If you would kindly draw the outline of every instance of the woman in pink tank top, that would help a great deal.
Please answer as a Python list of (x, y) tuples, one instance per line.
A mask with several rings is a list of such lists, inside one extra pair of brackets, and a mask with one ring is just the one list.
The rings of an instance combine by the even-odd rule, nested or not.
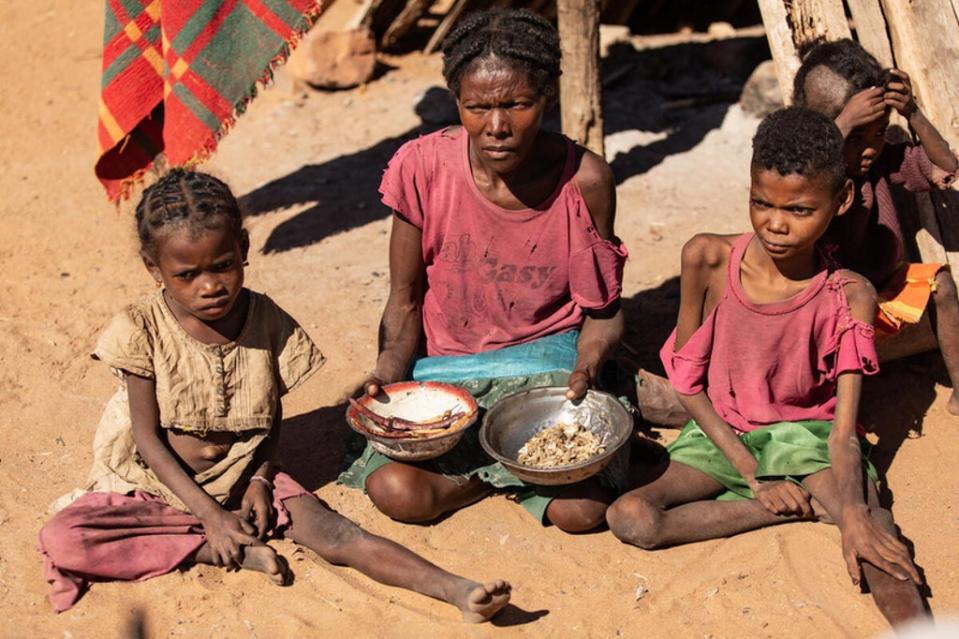
[[(557, 33), (550, 23), (528, 10), (479, 12), (463, 21), (444, 43), (444, 76), (457, 104), (462, 124), (407, 142), (390, 161), (380, 189), (384, 203), (394, 211), (390, 250), (391, 292), (381, 321), (379, 357), (364, 390), (374, 397), (382, 384), (409, 378), (457, 383), (471, 392), (484, 409), (506, 394), (534, 386), (567, 385), (569, 399), (580, 399), (595, 382), (602, 363), (619, 343), (623, 326), (619, 301), (626, 250), (614, 236), (615, 184), (607, 162), (563, 136), (540, 129), (544, 113), (555, 103), (560, 59)], [(606, 507), (624, 486), (626, 463), (613, 464), (609, 472), (559, 493), (540, 490), (522, 482), (484, 453), (471, 430), (454, 450), (429, 463), (413, 465), (392, 461), (368, 447), (339, 478), (343, 484), (366, 490), (379, 509), (398, 521), (425, 522), (474, 502), (497, 488), (511, 491), (535, 518), (575, 533), (603, 524)]]
[(669, 461), (652, 480), (620, 497), (606, 512), (610, 528), (620, 540), (648, 549), (721, 537), (788, 521), (831, 518), (839, 527), (848, 572), (854, 583), (865, 577), (880, 611), (894, 624), (924, 613), (916, 585), (921, 580), (888, 512), (878, 504), (875, 470), (863, 455), (857, 433), (857, 415), (862, 376), (878, 371), (871, 321), (876, 309), (875, 292), (862, 275), (837, 269), (815, 247), (835, 216), (846, 213), (852, 202), (852, 182), (845, 176), (842, 134), (826, 115), (793, 107), (772, 114), (761, 123), (753, 142), (750, 218), (754, 231), (741, 236), (697, 235), (683, 248), (680, 309), (677, 326), (660, 353), (670, 380), (693, 419), (668, 448)]

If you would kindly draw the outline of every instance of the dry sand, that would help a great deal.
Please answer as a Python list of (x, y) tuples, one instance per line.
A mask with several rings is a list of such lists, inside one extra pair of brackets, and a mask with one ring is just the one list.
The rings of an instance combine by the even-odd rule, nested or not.
[[(373, 531), (397, 540), (454, 571), (479, 579), (503, 577), (514, 583), (514, 603), (490, 626), (464, 627), (453, 609), (420, 596), (381, 586), (352, 571), (323, 565), (285, 541), (275, 546), (290, 559), (297, 581), (286, 590), (270, 586), (262, 576), (201, 567), (138, 584), (96, 584), (76, 608), (58, 617), (48, 607), (35, 541), (49, 502), (84, 479), (98, 415), (116, 384), (106, 369), (87, 358), (98, 330), (122, 305), (153, 290), (137, 258), (129, 205), (116, 212), (93, 177), (103, 2), (15, 1), (0, 5), (2, 100), (0, 254), (0, 636), (111, 637), (128, 633), (132, 609), (145, 611), (146, 636), (637, 637), (870, 637), (887, 628), (869, 597), (851, 586), (843, 568), (837, 529), (818, 523), (792, 524), (721, 540), (650, 553), (619, 544), (607, 531), (574, 537), (533, 523), (518, 506), (497, 495), (431, 526), (403, 526), (380, 515), (364, 496), (332, 484), (343, 454), (342, 394), (374, 363), (376, 324), (387, 292), (388, 216), (376, 202), (376, 178), (398, 139), (420, 124), (413, 108), (416, 94), (440, 83), (439, 60), (414, 54), (389, 61), (397, 68), (364, 89), (332, 94), (300, 94), (276, 87), (256, 101), (206, 168), (224, 177), (261, 213), (248, 220), (254, 244), (248, 284), (268, 293), (303, 323), (330, 358), (326, 368), (286, 402), (288, 421), (283, 447), (291, 471), (336, 509)], [(634, 172), (619, 187), (618, 229), (633, 254), (625, 275), (632, 342), (648, 364), (674, 312), (679, 247), (693, 231), (744, 231), (749, 138), (757, 122), (734, 107), (718, 106), (678, 115), (679, 136), (623, 128), (609, 138), (610, 155), (632, 150)], [(939, 615), (959, 610), (956, 566), (959, 420), (946, 415), (942, 368), (937, 354), (887, 367), (870, 385), (864, 421), (879, 433), (879, 461), (887, 470), (896, 514), (931, 587), (930, 606)], [(649, 590), (637, 601), (638, 586)]]

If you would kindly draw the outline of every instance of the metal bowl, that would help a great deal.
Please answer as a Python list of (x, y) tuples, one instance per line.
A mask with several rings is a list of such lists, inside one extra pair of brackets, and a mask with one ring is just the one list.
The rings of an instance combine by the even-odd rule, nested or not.
[(468, 392), (455, 386), (434, 382), (401, 382), (384, 386), (376, 397), (365, 395), (357, 400), (364, 407), (384, 417), (397, 417), (411, 421), (421, 422), (430, 421), (447, 412), (465, 412), (466, 416), (450, 427), (446, 432), (426, 437), (414, 437), (399, 439), (377, 436), (370, 427), (371, 423), (350, 404), (346, 412), (346, 423), (355, 431), (364, 436), (375, 450), (397, 461), (420, 461), (435, 458), (451, 450), (460, 440), (468, 428), (477, 420), (478, 410), (476, 402)]
[[(567, 387), (540, 387), (519, 392), (506, 397), (495, 404), (485, 415), (479, 437), (484, 450), (517, 477), (525, 482), (542, 485), (565, 485), (582, 481), (599, 472), (609, 464), (622, 446), (627, 443), (632, 431), (633, 421), (628, 412), (615, 397), (607, 393), (590, 390), (582, 401), (574, 403), (566, 399)], [(607, 440), (605, 452), (583, 462), (550, 468), (538, 468), (525, 465), (516, 461), (519, 449), (538, 432), (559, 422), (581, 424), (598, 436)]]

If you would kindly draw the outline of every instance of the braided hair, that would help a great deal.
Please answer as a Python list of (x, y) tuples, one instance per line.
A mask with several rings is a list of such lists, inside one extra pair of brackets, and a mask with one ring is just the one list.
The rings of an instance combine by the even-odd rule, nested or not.
[(165, 227), (184, 227), (197, 234), (205, 230), (228, 228), (239, 236), (242, 231), (242, 216), (238, 203), (227, 185), (217, 178), (205, 173), (174, 169), (172, 171), (145, 190), (136, 209), (136, 221), (139, 240), (143, 251), (152, 253), (155, 248), (156, 236)]
[(526, 73), (531, 87), (551, 101), (556, 96), (558, 79), (561, 74), (559, 37), (555, 29), (546, 19), (525, 9), (513, 10), (493, 9), (469, 15), (448, 35), (443, 44), (443, 74), (449, 89), (454, 95), (459, 95), (461, 76), (476, 63), (495, 57)]
[(789, 107), (772, 113), (762, 120), (753, 139), (752, 167), (765, 170), (774, 170), (782, 176), (798, 174), (810, 179), (820, 176), (826, 176), (834, 189), (839, 189), (846, 181), (846, 169), (843, 152), (843, 136), (831, 118), (819, 112), (800, 107)]
[[(839, 40), (817, 44), (803, 54), (802, 63), (794, 78), (793, 101), (797, 106), (805, 106), (826, 112), (834, 118), (853, 95), (867, 89), (885, 84), (886, 75), (879, 62), (857, 42), (847, 38)], [(828, 95), (807, 96), (807, 77), (817, 91)], [(826, 105), (812, 104), (812, 97), (817, 98), (817, 102), (831, 102), (829, 109)]]

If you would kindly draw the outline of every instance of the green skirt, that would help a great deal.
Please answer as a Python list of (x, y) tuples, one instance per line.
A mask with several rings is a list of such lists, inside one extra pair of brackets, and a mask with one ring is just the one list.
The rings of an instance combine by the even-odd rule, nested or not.
[[(564, 488), (531, 485), (518, 479), (501, 464), (490, 457), (481, 447), (478, 436), (479, 420), (467, 432), (454, 449), (436, 459), (410, 464), (441, 474), (456, 483), (464, 483), (474, 477), (506, 492), (540, 522), (545, 524), (545, 514), (550, 502)], [(544, 386), (561, 386), (567, 383), (570, 372), (565, 369), (529, 375), (473, 380), (453, 384), (470, 392), (483, 412), (504, 397), (526, 389)], [(366, 480), (373, 472), (394, 461), (368, 445), (365, 439), (355, 434), (347, 444), (347, 468), (339, 475), (338, 483), (366, 492)], [(601, 484), (619, 493), (623, 491), (628, 480), (629, 446), (624, 446), (620, 454), (597, 476)]]
[[(802, 478), (832, 466), (828, 448), (828, 437), (833, 425), (831, 421), (803, 421), (799, 422), (783, 422), (760, 428), (743, 434), (740, 439), (757, 461), (756, 478), (766, 480), (788, 480), (799, 483)], [(727, 489), (716, 498), (721, 500), (754, 499), (754, 495), (745, 480), (695, 421), (691, 420), (684, 428), (677, 439), (667, 446), (671, 461), (681, 463), (705, 473)], [(868, 458), (870, 445), (863, 440), (863, 468), (872, 481), (878, 481), (877, 471)]]

